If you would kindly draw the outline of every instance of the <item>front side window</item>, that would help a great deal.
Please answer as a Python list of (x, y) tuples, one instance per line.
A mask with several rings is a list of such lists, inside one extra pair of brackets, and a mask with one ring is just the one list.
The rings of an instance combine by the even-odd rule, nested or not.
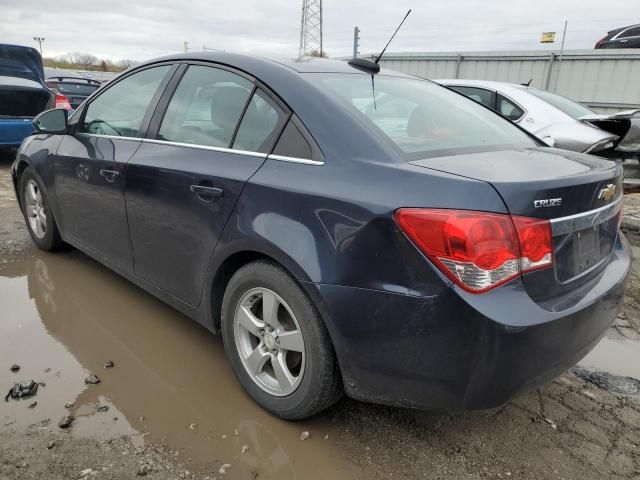
[(478, 104), (432, 82), (400, 77), (360, 75), (350, 74), (311, 74), (327, 94), (361, 115), (362, 119), (383, 136), (392, 141), (401, 151), (405, 160), (411, 160), (467, 152), (518, 147), (532, 147), (536, 145), (531, 138), (507, 120)]
[(497, 108), (498, 112), (510, 120), (515, 122), (519, 120), (525, 113), (523, 109), (507, 98), (502, 95), (498, 94), (497, 99)]
[(187, 70), (174, 93), (163, 119), (158, 135), (159, 139), (174, 142), (226, 148), (230, 147), (237, 126), (254, 87), (252, 82), (232, 72), (212, 67), (192, 65)]
[(147, 69), (128, 76), (107, 89), (88, 105), (84, 119), (79, 128), (79, 132), (94, 134), (140, 138), (144, 135), (140, 130), (147, 110), (162, 81), (171, 68), (170, 64)]
[(451, 86), (450, 88), (470, 98), (475, 101), (484, 105), (491, 109), (495, 109), (495, 92), (481, 88), (461, 86)]

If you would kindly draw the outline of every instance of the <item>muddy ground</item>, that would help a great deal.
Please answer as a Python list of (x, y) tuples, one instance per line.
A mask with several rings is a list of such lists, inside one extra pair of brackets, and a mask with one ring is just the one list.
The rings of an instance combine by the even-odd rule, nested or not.
[[(581, 364), (581, 368), (515, 400), (497, 410), (446, 415), (362, 404), (345, 398), (327, 412), (307, 421), (291, 423), (274, 419), (253, 404), (238, 385), (224, 357), (220, 339), (77, 251), (47, 254), (34, 250), (13, 197), (8, 174), (10, 158), (0, 159), (0, 389), (7, 390), (15, 381), (31, 379), (45, 383), (33, 399), (0, 403), (0, 479), (129, 479), (145, 473), (147, 478), (250, 479), (479, 479), (483, 478), (580, 479), (640, 479), (640, 383), (626, 377), (640, 378), (640, 278), (633, 274), (623, 312), (604, 340)], [(58, 421), (68, 413), (75, 419), (67, 429), (58, 428)], [(102, 380), (98, 385), (86, 385), (83, 380), (92, 372)], [(299, 439), (303, 431), (311, 432), (308, 440)], [(17, 373), (8, 369), (15, 363), (21, 367)], [(113, 368), (104, 368), (106, 361), (113, 361)]]

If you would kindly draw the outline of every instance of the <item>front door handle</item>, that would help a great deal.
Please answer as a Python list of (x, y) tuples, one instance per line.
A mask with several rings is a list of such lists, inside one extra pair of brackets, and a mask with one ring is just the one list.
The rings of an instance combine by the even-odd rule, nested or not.
[(105, 169), (101, 169), (99, 172), (102, 177), (104, 177), (107, 182), (112, 183), (121, 175), (118, 171)]
[(202, 185), (190, 185), (190, 191), (196, 194), (196, 195), (201, 201), (209, 203), (222, 196), (223, 190), (219, 188)]

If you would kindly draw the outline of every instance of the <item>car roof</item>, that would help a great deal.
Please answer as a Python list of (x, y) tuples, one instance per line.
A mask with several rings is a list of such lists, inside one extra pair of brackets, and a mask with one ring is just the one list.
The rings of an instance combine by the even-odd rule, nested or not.
[[(195, 52), (176, 54), (154, 59), (136, 66), (136, 68), (149, 64), (164, 61), (180, 61), (184, 60), (214, 62), (242, 69), (242, 66), (268, 68), (269, 64), (273, 68), (285, 68), (290, 71), (301, 73), (344, 73), (370, 75), (370, 72), (365, 72), (349, 65), (347, 61), (341, 60), (306, 56), (296, 58), (285, 56), (249, 54), (222, 52)], [(388, 75), (415, 78), (410, 75), (395, 71), (381, 68), (379, 75)]]
[(525, 90), (529, 87), (523, 85), (506, 82), (484, 80), (462, 79), (435, 79), (434, 81), (441, 84), (446, 85), (474, 86), (488, 88), (492, 88), (496, 90), (503, 90), (506, 88), (516, 88), (520, 90)]

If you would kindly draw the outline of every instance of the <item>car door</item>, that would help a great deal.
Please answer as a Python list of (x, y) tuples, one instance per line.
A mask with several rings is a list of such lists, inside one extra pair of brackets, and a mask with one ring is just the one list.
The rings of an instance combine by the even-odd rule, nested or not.
[(175, 66), (170, 63), (134, 72), (111, 85), (93, 99), (78, 115), (70, 134), (64, 136), (54, 158), (54, 179), (55, 189), (62, 216), (61, 220), (65, 236), (72, 242), (84, 247), (104, 260), (130, 271), (134, 265), (126, 215), (124, 191), (126, 164), (139, 147), (155, 105)]
[(273, 147), (289, 115), (287, 108), (258, 87), (252, 79), (230, 69), (203, 64), (183, 65), (160, 103), (148, 135), (129, 163), (127, 169), (126, 198), (134, 260), (135, 274), (153, 285), (194, 306), (199, 305), (206, 271), (218, 238), (247, 180), (258, 170)]

